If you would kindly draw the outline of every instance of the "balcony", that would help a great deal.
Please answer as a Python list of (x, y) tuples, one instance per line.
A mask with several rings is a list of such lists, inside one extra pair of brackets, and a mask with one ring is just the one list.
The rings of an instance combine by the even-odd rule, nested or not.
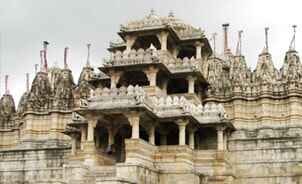
[(106, 111), (112, 111), (116, 112), (134, 108), (135, 109), (140, 108), (146, 110), (154, 116), (158, 118), (168, 118), (183, 117), (185, 116), (190, 118), (194, 121), (200, 124), (218, 123), (222, 122), (225, 123), (224, 121), (226, 117), (224, 109), (221, 104), (207, 104), (203, 106), (201, 103), (194, 103), (190, 100), (189, 100), (184, 96), (152, 96), (146, 93), (143, 87), (135, 86), (131, 86), (125, 87), (109, 89), (107, 88), (102, 89), (98, 88), (90, 99), (86, 100), (82, 100), (82, 107), (78, 110), (98, 110), (103, 112)]
[(119, 67), (127, 66), (144, 65), (161, 64), (171, 73), (182, 73), (201, 72), (202, 71), (200, 67), (201, 59), (189, 58), (186, 57), (182, 59), (176, 58), (168, 51), (158, 50), (149, 48), (145, 50), (144, 49), (132, 50), (128, 52), (126, 51), (123, 52), (119, 51), (115, 52), (117, 53), (113, 53), (109, 59), (104, 59), (104, 68)]

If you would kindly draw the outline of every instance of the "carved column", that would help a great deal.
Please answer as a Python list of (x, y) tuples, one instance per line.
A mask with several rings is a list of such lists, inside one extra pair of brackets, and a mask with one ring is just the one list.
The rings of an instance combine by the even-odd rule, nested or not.
[(85, 126), (81, 127), (81, 149), (83, 149), (83, 145), (85, 141), (86, 143), (87, 133), (87, 128), (88, 127)]
[(151, 87), (152, 86), (156, 86), (156, 82), (157, 78), (158, 69), (153, 67), (151, 67), (147, 70), (145, 70), (145, 73), (149, 81)]
[(200, 59), (201, 57), (201, 52), (203, 45), (202, 43), (198, 42), (197, 41), (195, 45), (196, 49), (196, 59)]
[(126, 52), (130, 52), (132, 47), (136, 40), (136, 37), (127, 35), (125, 38), (126, 40)]
[(186, 125), (190, 122), (187, 120), (180, 119), (182, 120), (178, 120), (177, 123), (179, 130), (179, 145), (185, 145), (186, 143)]
[(159, 40), (161, 44), (161, 50), (162, 50), (166, 51), (167, 49), (168, 34), (168, 32), (163, 32), (165, 31), (161, 32), (158, 36)]
[(94, 142), (94, 129), (96, 126), (97, 122), (98, 121), (94, 119), (92, 120), (88, 120), (88, 130), (87, 141), (90, 142)]
[(167, 95), (167, 89), (168, 83), (168, 79), (164, 79), (162, 86), (163, 94), (166, 95)]
[(223, 151), (224, 149), (224, 133), (225, 127), (217, 127), (217, 150), (219, 151)]
[(177, 58), (177, 57), (179, 53), (179, 48), (178, 47), (174, 47), (172, 53), (175, 58)]
[(112, 72), (110, 73), (111, 81), (111, 86), (110, 87), (111, 89), (116, 88), (116, 86), (122, 74), (121, 72)]
[(224, 132), (224, 150), (228, 151), (227, 150), (228, 148), (227, 147), (227, 132)]
[(76, 155), (76, 151), (77, 141), (77, 133), (76, 135), (75, 133), (71, 135), (71, 145), (72, 143), (71, 151), (71, 155), (74, 155), (72, 156)]
[(149, 129), (149, 143), (153, 145), (155, 145), (155, 125), (151, 125), (151, 127)]
[(195, 148), (195, 131), (198, 130), (194, 127), (193, 127), (189, 129), (189, 144), (192, 150), (193, 149)]
[(135, 139), (139, 139), (139, 124), (140, 116), (139, 112), (132, 112), (128, 114), (127, 113), (128, 120), (130, 124), (132, 127), (132, 137), (130, 138)]
[(188, 83), (188, 93), (193, 94), (195, 91), (195, 83), (196, 77), (190, 76), (187, 77)]

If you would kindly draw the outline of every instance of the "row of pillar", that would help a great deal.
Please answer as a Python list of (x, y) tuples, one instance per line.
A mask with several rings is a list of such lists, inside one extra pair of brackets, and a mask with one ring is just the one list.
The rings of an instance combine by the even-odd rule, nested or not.
[[(81, 149), (83, 149), (83, 142), (90, 142), (94, 143), (94, 130), (96, 126), (97, 122), (96, 120), (90, 120), (88, 123), (88, 127), (81, 127)], [(126, 115), (132, 128), (132, 134), (131, 139), (140, 139), (139, 128), (140, 117), (139, 112), (132, 112)], [(177, 126), (178, 124), (179, 136), (179, 145), (182, 146), (186, 145), (186, 130), (188, 123), (189, 125), (189, 120), (185, 119), (181, 119), (176, 121)], [(217, 127), (217, 150), (222, 151), (227, 149), (227, 138), (225, 132), (224, 134), (225, 127)], [(197, 129), (195, 128), (190, 128), (188, 132), (189, 132), (189, 144), (190, 148), (194, 149), (195, 145), (195, 141), (194, 136)], [(155, 126), (154, 124), (149, 127), (148, 131), (149, 137), (149, 143), (155, 146)], [(113, 129), (108, 129), (108, 145), (114, 144), (114, 134)], [(77, 141), (74, 135), (72, 138), (72, 154), (76, 154), (76, 147)], [(162, 134), (160, 138), (161, 145), (167, 145), (167, 135)], [(98, 144), (100, 143), (95, 143)]]
[[(158, 69), (153, 67), (151, 67), (145, 70), (144, 71), (149, 81), (151, 87), (155, 87), (156, 85), (157, 79)], [(113, 72), (110, 74), (111, 78), (111, 89), (116, 88), (117, 84), (118, 83), (120, 78), (122, 74), (122, 72)], [(196, 80), (197, 78), (193, 76), (189, 76), (186, 78), (188, 82), (188, 93), (193, 94), (195, 91), (195, 86)], [(168, 80), (165, 80), (162, 86), (163, 90), (167, 92), (167, 90)]]
[[(167, 48), (168, 43), (168, 39), (169, 33), (164, 31), (163, 31), (156, 35), (161, 45), (161, 50), (163, 51), (167, 51), (168, 47)], [(136, 36), (132, 36), (128, 35), (125, 37), (126, 41), (126, 51), (129, 52), (130, 52), (137, 38)], [(195, 44), (196, 52), (196, 59), (200, 59), (202, 56), (201, 54), (202, 48), (204, 44), (199, 41), (198, 40)], [(179, 50), (177, 47), (175, 47), (172, 54), (176, 57), (177, 57)]]

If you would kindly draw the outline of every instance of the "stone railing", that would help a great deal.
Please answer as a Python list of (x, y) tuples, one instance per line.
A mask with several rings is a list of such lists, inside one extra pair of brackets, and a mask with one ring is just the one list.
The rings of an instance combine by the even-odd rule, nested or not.
[(112, 54), (110, 58), (104, 60), (104, 65), (105, 67), (114, 66), (129, 65), (144, 64), (157, 63), (159, 60), (158, 55), (158, 51), (155, 49), (151, 49), (151, 48), (146, 50), (142, 49), (127, 51), (123, 51), (125, 52), (118, 51)]
[(190, 58), (190, 59), (186, 57), (182, 59), (178, 58), (175, 58), (169, 51), (165, 51), (157, 50), (154, 48), (150, 48), (146, 50), (141, 49), (121, 52), (122, 51), (117, 51), (116, 53), (112, 53), (111, 57), (108, 59), (104, 59), (104, 66), (106, 67), (131, 65), (144, 64), (161, 63), (165, 65), (171, 73), (173, 73), (199, 71), (201, 72), (200, 65), (201, 67), (201, 60), (199, 59), (195, 59), (194, 57)]
[(100, 88), (96, 89), (91, 95), (91, 98), (88, 99), (88, 104), (87, 108), (90, 109), (101, 109), (114, 108), (127, 107), (136, 106), (142, 104), (144, 101), (146, 96), (145, 92), (143, 88), (138, 86), (133, 86), (131, 85), (126, 88), (127, 87), (115, 88), (111, 89), (107, 88), (100, 89)]
[(186, 57), (182, 59), (178, 58), (174, 58), (170, 53), (166, 52), (162, 52), (160, 56), (160, 60), (172, 73), (185, 72), (199, 71), (200, 61), (201, 60), (198, 60), (193, 57), (190, 58), (190, 59)]
[(207, 104), (203, 106), (202, 104), (196, 105), (192, 102), (187, 99), (183, 96), (166, 96), (158, 97), (156, 96), (148, 97), (142, 87), (129, 85), (131, 86), (125, 87), (109, 89), (107, 88), (98, 88), (91, 93), (91, 98), (81, 101), (81, 107), (91, 109), (109, 109), (116, 108), (143, 107), (148, 109), (152, 111), (156, 116), (168, 118), (170, 117), (185, 116), (191, 116), (195, 118), (200, 123), (218, 123), (222, 121), (226, 116), (223, 106), (220, 104)]
[(226, 116), (224, 108), (221, 104), (207, 104), (203, 106), (202, 104), (196, 105), (189, 101), (184, 97), (174, 96), (172, 97), (168, 96), (166, 97), (153, 97), (151, 98), (152, 104), (150, 105), (153, 109), (155, 113), (159, 116), (167, 117), (171, 116), (175, 116), (175, 114), (192, 116), (201, 123), (217, 123), (221, 121), (222, 119), (226, 118)]

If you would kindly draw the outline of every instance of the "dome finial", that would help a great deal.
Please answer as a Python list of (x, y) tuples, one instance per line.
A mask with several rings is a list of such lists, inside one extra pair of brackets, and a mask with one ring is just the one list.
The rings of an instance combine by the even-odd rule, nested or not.
[(68, 65), (67, 61), (68, 53), (69, 48), (67, 47), (65, 47), (64, 52), (64, 69), (68, 69)]
[(295, 39), (296, 35), (296, 31), (297, 25), (294, 25), (292, 26), (293, 30), (293, 35), (292, 39), (290, 43), (289, 50), (295, 50), (296, 38)]
[(171, 9), (168, 16), (170, 17), (174, 17), (174, 13)]
[(150, 11), (150, 16), (154, 16), (155, 14), (155, 10), (152, 8)]
[(9, 75), (5, 75), (5, 94), (8, 95), (9, 93), (8, 85), (8, 81)]
[(26, 73), (26, 91), (28, 94), (30, 90), (29, 87), (30, 89), (29, 80), (29, 73)]
[(268, 33), (269, 27), (265, 27), (265, 49), (267, 53), (268, 51)]
[(243, 30), (239, 30), (241, 31), (238, 31), (238, 40), (236, 50), (236, 54), (237, 56), (241, 56), (242, 52), (241, 53), (242, 47), (242, 36)]
[(87, 45), (87, 58), (86, 67), (90, 67), (90, 49), (91, 45), (89, 42)]

